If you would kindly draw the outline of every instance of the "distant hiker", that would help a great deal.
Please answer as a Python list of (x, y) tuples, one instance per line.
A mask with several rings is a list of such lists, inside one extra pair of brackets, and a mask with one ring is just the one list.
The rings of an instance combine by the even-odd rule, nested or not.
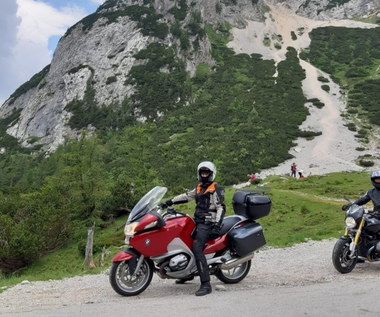
[(249, 178), (248, 182), (252, 183), (256, 178), (256, 177), (255, 173), (251, 173), (253, 174), (249, 174), (247, 175)]
[(297, 173), (299, 174), (299, 178), (305, 178), (304, 173), (303, 175), (303, 170), (301, 170)]
[(296, 165), (294, 161), (291, 166), (291, 175), (292, 177), (296, 177), (297, 166)]

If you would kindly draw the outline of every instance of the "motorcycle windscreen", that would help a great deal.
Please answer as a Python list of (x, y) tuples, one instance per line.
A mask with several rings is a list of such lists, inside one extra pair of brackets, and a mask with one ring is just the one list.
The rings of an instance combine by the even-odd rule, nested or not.
[(167, 191), (167, 187), (156, 186), (143, 196), (137, 203), (133, 208), (128, 218), (127, 224), (128, 223), (130, 223), (140, 218), (148, 212), (158, 205), (158, 204), (162, 199)]

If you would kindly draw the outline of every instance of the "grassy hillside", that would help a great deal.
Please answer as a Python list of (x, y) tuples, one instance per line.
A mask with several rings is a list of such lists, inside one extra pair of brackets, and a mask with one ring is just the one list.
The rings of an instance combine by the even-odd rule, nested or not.
[[(308, 239), (318, 240), (328, 238), (337, 238), (343, 233), (344, 225), (343, 221), (344, 215), (340, 208), (343, 203), (342, 195), (347, 195), (354, 199), (365, 193), (370, 187), (369, 177), (367, 173), (335, 173), (324, 176), (313, 176), (303, 179), (296, 179), (289, 177), (272, 176), (249, 188), (261, 190), (268, 194), (272, 201), (272, 209), (269, 216), (258, 221), (263, 226), (268, 246), (281, 247), (303, 242)], [(104, 229), (97, 227), (95, 231), (95, 258), (99, 267), (90, 271), (86, 271), (83, 266), (83, 247), (87, 231), (83, 230), (81, 243), (73, 243), (60, 250), (42, 257), (29, 267), (9, 276), (0, 276), (0, 286), (15, 284), (25, 279), (32, 280), (44, 280), (89, 273), (97, 273), (109, 267), (111, 258), (123, 246), (123, 226), (128, 216), (123, 216), (114, 220), (111, 225)], [(236, 189), (227, 186), (226, 192), (227, 215), (233, 214), (231, 202), (232, 196)], [(98, 261), (103, 246), (107, 247), (108, 254), (103, 266), (99, 266)], [(178, 206), (177, 208), (193, 215), (194, 205), (191, 203)]]
[[(341, 85), (343, 94), (347, 94), (348, 108), (348, 113), (354, 121), (349, 128), (354, 131), (358, 131), (356, 136), (366, 142), (371, 129), (371, 125), (379, 125), (380, 113), (380, 108), (378, 102), (380, 95), (379, 89), (380, 81), (380, 70), (379, 66), (380, 58), (380, 35), (379, 28), (367, 29), (362, 29), (338, 27), (324, 27), (313, 30), (310, 34), (311, 42), (309, 51), (302, 54), (302, 58), (306, 58), (314, 65), (324, 71), (332, 75), (335, 81)], [(354, 120), (358, 116), (361, 120)], [(361, 121), (368, 124), (360, 124)]]

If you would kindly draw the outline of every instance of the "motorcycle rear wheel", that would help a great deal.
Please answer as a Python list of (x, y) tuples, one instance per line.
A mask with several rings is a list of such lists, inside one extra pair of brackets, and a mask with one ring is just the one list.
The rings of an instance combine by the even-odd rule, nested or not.
[(215, 274), (216, 277), (221, 281), (227, 284), (234, 284), (239, 282), (245, 278), (249, 272), (250, 270), (251, 264), (251, 260), (248, 260), (248, 261), (237, 265), (234, 267), (230, 269), (218, 269)]
[(153, 264), (145, 258), (140, 267), (139, 271), (132, 275), (131, 276), (129, 265), (129, 261), (114, 262), (112, 265), (110, 275), (110, 282), (113, 289), (119, 294), (123, 296), (134, 296), (139, 294), (143, 292), (149, 285), (152, 279), (153, 275)]
[(343, 274), (349, 273), (353, 270), (356, 265), (358, 257), (357, 256), (357, 251), (356, 249), (353, 257), (349, 257), (350, 252), (349, 248), (350, 248), (351, 239), (344, 238), (340, 238), (336, 243), (333, 249), (332, 256), (332, 261), (334, 266), (337, 271)]

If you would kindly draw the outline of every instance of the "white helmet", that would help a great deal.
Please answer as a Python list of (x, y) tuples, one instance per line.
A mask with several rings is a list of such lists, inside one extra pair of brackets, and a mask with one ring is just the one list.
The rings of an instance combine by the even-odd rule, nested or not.
[(199, 164), (197, 170), (197, 177), (198, 181), (202, 181), (200, 174), (200, 170), (202, 169), (203, 170), (205, 169), (211, 171), (211, 173), (208, 179), (209, 182), (213, 181), (215, 179), (216, 173), (216, 168), (214, 164), (212, 162), (208, 161), (204, 161)]

